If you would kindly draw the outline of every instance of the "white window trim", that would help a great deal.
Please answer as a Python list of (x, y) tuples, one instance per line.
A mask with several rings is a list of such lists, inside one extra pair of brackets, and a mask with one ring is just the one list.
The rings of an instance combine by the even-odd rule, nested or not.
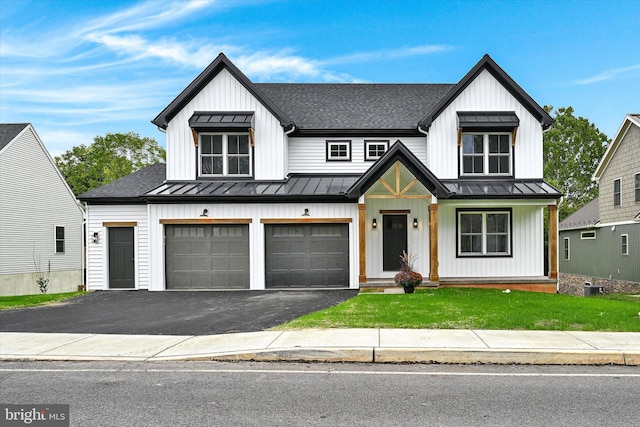
[[(54, 237), (53, 235), (54, 245), (54, 254), (64, 254), (66, 251), (66, 231), (64, 226), (58, 225), (54, 225), (53, 231)], [(57, 234), (57, 230), (58, 228), (62, 228), (64, 237), (61, 239), (58, 239)], [(59, 240), (62, 240), (63, 250), (58, 252), (57, 248), (57, 244)]]
[[(582, 231), (581, 234), (581, 239), (584, 240), (595, 240), (596, 238), (596, 232), (595, 230), (593, 231)], [(591, 237), (590, 234), (593, 234)], [(588, 236), (585, 236), (586, 235)]]
[[(198, 176), (205, 177), (223, 177), (227, 176), (232, 177), (253, 177), (253, 153), (248, 133), (244, 132), (203, 132), (198, 135), (199, 140), (198, 153)], [(222, 146), (223, 170), (223, 174), (206, 174), (202, 173), (202, 157), (203, 155), (201, 150), (202, 144), (202, 136), (210, 136), (212, 135), (218, 135), (222, 136)], [(228, 171), (229, 158), (228, 149), (228, 136), (234, 136), (237, 135), (248, 136), (249, 142), (248, 140), (249, 174), (229, 174)], [(217, 156), (211, 156), (207, 155), (206, 157), (219, 157)]]
[[(462, 132), (462, 140), (464, 139), (464, 135), (483, 135), (483, 173), (464, 173), (464, 157), (465, 157), (463, 144), (460, 147), (460, 162), (459, 171), (461, 177), (474, 177), (497, 176), (514, 176), (513, 165), (513, 156), (512, 133), (508, 132)], [(489, 173), (489, 159), (491, 156), (489, 152), (489, 135), (507, 135), (509, 139), (509, 161), (508, 159), (509, 169), (508, 173)]]
[(622, 255), (625, 256), (629, 255), (629, 241), (628, 234), (621, 234), (621, 247)]
[[(389, 140), (365, 140), (365, 160), (376, 160), (378, 159), (388, 151), (389, 147)], [(369, 153), (369, 146), (371, 145), (385, 145), (384, 153), (382, 155), (378, 156), (370, 156)]]
[[(351, 141), (349, 140), (328, 140), (326, 143), (326, 161), (351, 161), (352, 152)], [(346, 145), (347, 153), (347, 157), (332, 157), (331, 152), (332, 146), (337, 146), (339, 145)]]
[[(622, 178), (618, 178), (613, 180), (613, 186), (614, 184), (613, 191), (613, 206), (616, 207), (622, 207)], [(619, 182), (619, 188), (620, 190), (618, 194), (619, 194), (619, 204), (616, 205), (615, 202), (616, 194), (615, 189), (615, 185), (616, 181)]]
[[(512, 232), (511, 234), (512, 226), (512, 213), (508, 210), (489, 210), (485, 211), (481, 210), (461, 210), (457, 212), (458, 217), (456, 234), (458, 242), (457, 247), (458, 257), (505, 257), (512, 256)], [(508, 219), (507, 230), (507, 252), (487, 252), (487, 233), (486, 216), (489, 214), (506, 214)], [(482, 238), (482, 252), (462, 252), (461, 215), (478, 214), (482, 215), (482, 230), (481, 234)]]
[(570, 261), (570, 238), (568, 237), (566, 237), (562, 240), (564, 240), (563, 253), (563, 259), (566, 261)]

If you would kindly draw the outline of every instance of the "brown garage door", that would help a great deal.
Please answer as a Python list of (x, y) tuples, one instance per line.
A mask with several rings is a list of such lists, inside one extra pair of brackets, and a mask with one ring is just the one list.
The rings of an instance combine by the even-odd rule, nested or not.
[(250, 284), (249, 269), (249, 250), (248, 225), (169, 225), (165, 225), (166, 245), (166, 279), (167, 289), (248, 289)]
[(265, 228), (266, 260), (266, 288), (328, 288), (332, 287), (343, 288), (349, 286), (349, 233), (348, 224), (267, 224)]

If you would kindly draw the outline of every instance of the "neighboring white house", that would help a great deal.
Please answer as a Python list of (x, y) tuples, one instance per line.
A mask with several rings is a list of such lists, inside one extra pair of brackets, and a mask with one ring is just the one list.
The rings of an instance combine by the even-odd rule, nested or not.
[(82, 282), (82, 243), (83, 211), (31, 124), (0, 124), (0, 295), (13, 295), (34, 294), (40, 292), (36, 279), (39, 272), (46, 276), (50, 266), (48, 293), (75, 291)]
[[(252, 82), (221, 53), (207, 68), (152, 121), (166, 133), (167, 164), (152, 166), (78, 197), (87, 203), (88, 289), (203, 289), (352, 288), (389, 283), (399, 266), (399, 256), (404, 250), (416, 256), (416, 268), (428, 281), (439, 285), (504, 287), (555, 292), (557, 283), (557, 204), (562, 194), (543, 181), (543, 133), (552, 123), (552, 118), (486, 54), (457, 84), (258, 84)], [(544, 271), (543, 211), (550, 210), (550, 272)]]

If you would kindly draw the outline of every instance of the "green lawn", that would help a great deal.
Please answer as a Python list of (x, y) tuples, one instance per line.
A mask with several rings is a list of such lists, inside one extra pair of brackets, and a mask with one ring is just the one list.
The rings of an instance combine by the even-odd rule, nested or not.
[(40, 305), (62, 301), (85, 293), (87, 292), (71, 292), (69, 293), (47, 294), (40, 294), (17, 296), (0, 296), (0, 310), (2, 310)]
[(507, 294), (499, 290), (481, 289), (443, 288), (431, 290), (419, 290), (414, 294), (361, 294), (337, 306), (301, 317), (276, 328), (280, 330), (308, 328), (373, 328), (377, 327), (392, 328), (546, 330), (625, 331), (640, 331), (640, 298), (615, 296), (576, 297), (563, 295), (513, 291)]

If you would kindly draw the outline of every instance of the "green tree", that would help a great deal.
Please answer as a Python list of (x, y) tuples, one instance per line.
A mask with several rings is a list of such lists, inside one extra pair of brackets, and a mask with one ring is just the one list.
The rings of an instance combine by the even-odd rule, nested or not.
[(552, 113), (555, 121), (551, 128), (544, 134), (544, 179), (564, 193), (564, 200), (559, 209), (559, 220), (561, 221), (598, 195), (598, 185), (592, 179), (593, 174), (609, 143), (610, 139), (590, 122), (586, 118), (573, 116), (574, 110), (571, 106), (553, 111), (553, 106), (544, 106), (545, 111)]
[(76, 146), (55, 158), (58, 168), (75, 194), (78, 195), (109, 183), (145, 167), (164, 161), (166, 154), (164, 149), (160, 147), (155, 139), (147, 137), (141, 137), (136, 132), (124, 133), (108, 133), (103, 136), (96, 136), (92, 144), (88, 146), (83, 144)]

